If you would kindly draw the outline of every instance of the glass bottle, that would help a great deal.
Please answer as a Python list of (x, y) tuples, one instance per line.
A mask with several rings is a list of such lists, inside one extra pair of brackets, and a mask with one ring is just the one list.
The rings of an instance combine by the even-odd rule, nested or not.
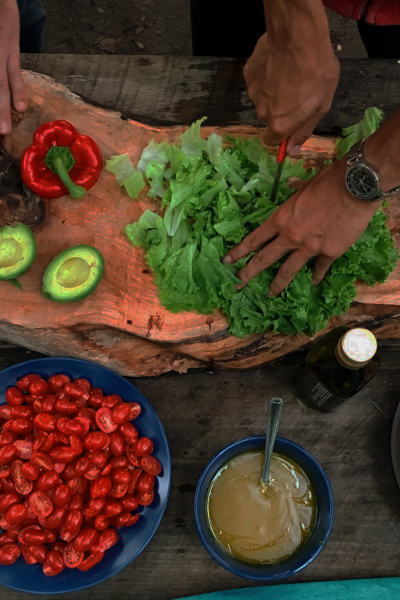
[(293, 382), (298, 392), (299, 400), (303, 402), (308, 406), (323, 412), (332, 412), (345, 401), (360, 391), (371, 379), (379, 369), (380, 361), (375, 337), (369, 330), (362, 328), (350, 328), (345, 325), (334, 329), (327, 334), (317, 343), (311, 349), (304, 362), (296, 371), (293, 378)]

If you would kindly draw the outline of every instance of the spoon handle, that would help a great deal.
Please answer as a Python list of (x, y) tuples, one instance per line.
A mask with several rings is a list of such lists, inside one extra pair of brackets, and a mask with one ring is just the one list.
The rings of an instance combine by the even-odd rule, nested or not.
[(271, 459), (277, 433), (282, 410), (283, 403), (282, 399), (275, 397), (270, 400), (269, 406), (265, 445), (265, 455), (263, 469), (261, 477), (261, 480), (264, 486), (268, 484)]

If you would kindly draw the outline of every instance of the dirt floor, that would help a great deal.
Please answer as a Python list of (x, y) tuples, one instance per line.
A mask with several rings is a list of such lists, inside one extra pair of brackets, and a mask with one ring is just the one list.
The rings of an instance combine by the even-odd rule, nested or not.
[[(189, 0), (42, 0), (47, 13), (44, 51), (48, 53), (73, 54), (120, 54), (129, 55), (152, 54), (192, 54)], [(332, 43), (338, 55), (344, 58), (363, 58), (367, 56), (355, 23), (328, 10)]]

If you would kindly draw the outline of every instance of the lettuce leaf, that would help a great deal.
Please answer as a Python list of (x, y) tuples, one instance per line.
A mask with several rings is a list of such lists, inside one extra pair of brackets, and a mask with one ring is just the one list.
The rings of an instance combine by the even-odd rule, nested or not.
[[(317, 286), (311, 286), (313, 259), (300, 271), (279, 297), (267, 298), (269, 287), (285, 257), (260, 274), (243, 288), (236, 290), (239, 279), (235, 276), (252, 256), (245, 257), (232, 266), (220, 262), (225, 253), (262, 223), (295, 192), (288, 185), (288, 179), (294, 176), (306, 180), (315, 175), (315, 170), (306, 170), (302, 161), (285, 160), (280, 183), (274, 202), (269, 198), (276, 169), (276, 158), (268, 153), (258, 138), (246, 139), (225, 138), (223, 145), (221, 137), (212, 133), (206, 141), (201, 136), (201, 119), (195, 123), (181, 136), (180, 145), (151, 143), (143, 153), (139, 165), (161, 196), (166, 209), (163, 217), (148, 210), (144, 212), (138, 222), (126, 226), (125, 233), (131, 243), (144, 249), (147, 262), (153, 271), (162, 304), (172, 312), (195, 310), (202, 314), (209, 314), (219, 306), (229, 319), (231, 334), (242, 337), (272, 329), (275, 333), (298, 334), (304, 331), (311, 335), (324, 328), (331, 317), (345, 312), (356, 295), (355, 283), (358, 278), (370, 285), (384, 281), (395, 266), (399, 256), (386, 225), (386, 217), (381, 209), (376, 213), (364, 233), (347, 252), (333, 263), (323, 281)], [(344, 138), (337, 143), (338, 153), (345, 153), (359, 139), (371, 134), (380, 122), (382, 111), (369, 108), (360, 124), (344, 129)]]
[(114, 174), (120, 186), (125, 188), (129, 196), (133, 199), (138, 198), (139, 193), (145, 186), (145, 182), (142, 173), (134, 168), (127, 154), (123, 154), (112, 157), (106, 161), (106, 170), (107, 170)]
[(383, 111), (375, 107), (371, 107), (365, 110), (363, 119), (358, 123), (343, 129), (342, 133), (342, 137), (338, 138), (336, 145), (338, 159), (344, 156), (354, 144), (366, 137), (367, 137), (376, 131), (383, 117)]

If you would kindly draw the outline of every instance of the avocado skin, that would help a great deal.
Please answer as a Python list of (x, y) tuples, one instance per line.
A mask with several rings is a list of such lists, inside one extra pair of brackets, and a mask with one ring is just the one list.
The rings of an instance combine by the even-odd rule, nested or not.
[[(1, 271), (4, 270), (0, 268), (0, 280), (8, 280), (17, 278), (28, 270), (35, 260), (37, 252), (36, 242), (32, 232), (25, 224), (19, 223), (15, 227), (7, 226), (0, 228), (0, 239), (3, 237), (12, 237), (20, 242), (24, 242), (24, 246), (29, 249), (28, 256), (23, 260), (18, 268), (14, 270), (10, 270), (7, 274), (2, 274)], [(9, 236), (9, 233), (12, 233), (16, 235)]]
[[(74, 302), (82, 300), (95, 290), (101, 281), (104, 269), (104, 259), (99, 250), (92, 246), (88, 245), (78, 245), (66, 249), (59, 253), (51, 262), (48, 266), (43, 277), (42, 288), (42, 293), (48, 299), (60, 303)], [(59, 266), (66, 260), (73, 257), (82, 257), (81, 255), (89, 254), (96, 259), (96, 273), (89, 285), (81, 284), (79, 292), (72, 292), (68, 295), (61, 296), (57, 292), (57, 285), (54, 281)]]

